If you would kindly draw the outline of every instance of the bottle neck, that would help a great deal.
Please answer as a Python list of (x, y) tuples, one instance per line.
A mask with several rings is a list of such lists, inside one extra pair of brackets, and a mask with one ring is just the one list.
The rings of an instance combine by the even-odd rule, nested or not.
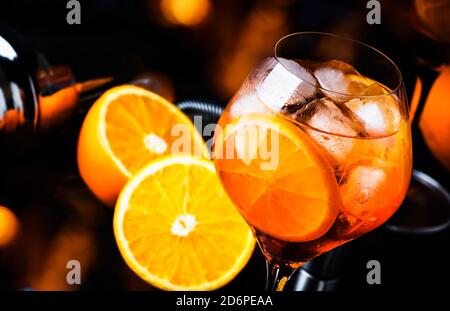
[(68, 66), (51, 66), (43, 55), (37, 53), (31, 48), (24, 44), (17, 33), (0, 29), (0, 133), (14, 132), (22, 128), (41, 129), (47, 129), (58, 125), (66, 121), (76, 107), (81, 93), (89, 95), (87, 91), (106, 87), (111, 84), (113, 78), (104, 78), (92, 80), (82, 83), (76, 83), (73, 73)]

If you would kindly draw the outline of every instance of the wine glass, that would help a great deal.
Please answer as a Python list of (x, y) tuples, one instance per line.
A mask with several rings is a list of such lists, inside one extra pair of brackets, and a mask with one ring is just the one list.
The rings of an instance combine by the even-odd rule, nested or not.
[(220, 180), (234, 204), (252, 229), (267, 262), (266, 290), (282, 290), (293, 273), (306, 262), (378, 227), (391, 217), (403, 201), (411, 178), (412, 162), (411, 133), (404, 87), (400, 71), (390, 59), (379, 51), (363, 43), (331, 34), (312, 32), (290, 34), (282, 39), (275, 46), (275, 56), (265, 60), (250, 73), (221, 116), (214, 137), (214, 161)]

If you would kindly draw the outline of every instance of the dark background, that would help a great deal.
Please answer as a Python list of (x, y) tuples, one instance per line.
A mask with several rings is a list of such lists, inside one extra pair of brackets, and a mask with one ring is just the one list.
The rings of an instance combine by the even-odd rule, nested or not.
[[(263, 58), (273, 54), (273, 46), (280, 37), (291, 32), (312, 30), (337, 33), (363, 41), (381, 50), (394, 60), (402, 72), (408, 94), (412, 94), (416, 73), (413, 49), (414, 31), (410, 25), (412, 0), (382, 1), (382, 25), (368, 25), (366, 21), (366, 0), (245, 1), (214, 0), (209, 15), (203, 23), (195, 27), (173, 25), (162, 16), (158, 0), (109, 0), (81, 1), (81, 25), (67, 25), (66, 20), (66, 1), (1, 0), (0, 5), (0, 25), (15, 33), (31, 47), (44, 54), (52, 65), (66, 64), (70, 66), (77, 80), (81, 81), (103, 76), (130, 77), (143, 72), (149, 72), (159, 78), (171, 90), (175, 101), (197, 98), (212, 100), (224, 106), (249, 71)], [(18, 216), (22, 225), (21, 237), (9, 248), (0, 250), (0, 289), (95, 289), (153, 289), (128, 270), (117, 250), (112, 232), (112, 210), (104, 206), (93, 197), (79, 178), (76, 165), (76, 142), (85, 111), (81, 108), (66, 124), (50, 132), (36, 133), (20, 142), (16, 149), (7, 149), (1, 146), (0, 203), (11, 208)], [(450, 276), (448, 248), (449, 230), (434, 235), (412, 236), (394, 233), (381, 228), (345, 246), (345, 259), (341, 264), (337, 276), (341, 278), (340, 289), (385, 289), (412, 288), (427, 289), (441, 286)], [(246, 269), (224, 289), (263, 289), (265, 273), (264, 261), (258, 249)], [(82, 262), (83, 272), (82, 286), (76, 288), (65, 285), (65, 264), (68, 258), (77, 258)], [(382, 270), (382, 284), (370, 286), (366, 284), (366, 263), (372, 259), (380, 260)], [(422, 161), (418, 165), (422, 168), (429, 168), (448, 187), (448, 174), (423, 151)]]

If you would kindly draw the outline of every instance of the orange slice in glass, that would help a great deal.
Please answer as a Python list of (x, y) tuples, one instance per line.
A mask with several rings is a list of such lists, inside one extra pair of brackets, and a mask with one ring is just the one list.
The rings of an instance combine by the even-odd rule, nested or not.
[(332, 170), (327, 161), (314, 143), (302, 130), (283, 118), (276, 116), (252, 114), (240, 118), (231, 123), (216, 136), (214, 151), (215, 165), (225, 189), (248, 223), (260, 231), (282, 240), (297, 242), (308, 241), (318, 238), (327, 232), (336, 218), (340, 204), (337, 186)]

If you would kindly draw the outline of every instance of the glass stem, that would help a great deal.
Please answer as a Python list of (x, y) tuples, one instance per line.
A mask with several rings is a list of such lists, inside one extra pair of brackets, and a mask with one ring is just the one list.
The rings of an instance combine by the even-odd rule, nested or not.
[(266, 259), (266, 267), (267, 271), (266, 280), (266, 291), (283, 291), (287, 283), (290, 278), (299, 267), (294, 268), (286, 264), (279, 263), (272, 260)]

